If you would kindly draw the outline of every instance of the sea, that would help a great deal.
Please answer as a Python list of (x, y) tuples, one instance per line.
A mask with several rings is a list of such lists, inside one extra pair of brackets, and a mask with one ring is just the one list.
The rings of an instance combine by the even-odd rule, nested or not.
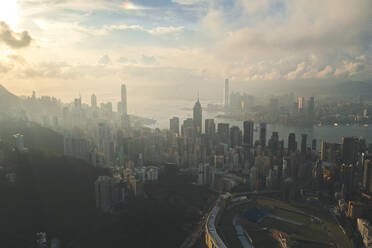
[[(320, 149), (322, 141), (341, 143), (342, 137), (363, 137), (367, 143), (372, 143), (372, 124), (367, 127), (360, 125), (355, 125), (321, 126), (315, 125), (312, 127), (292, 127), (283, 125), (271, 124), (267, 124), (267, 141), (271, 136), (272, 132), (278, 132), (280, 140), (284, 140), (285, 146), (287, 146), (288, 136), (291, 133), (295, 133), (298, 144), (300, 144), (302, 134), (307, 134), (307, 145), (310, 146), (313, 139), (317, 139), (317, 148)], [(164, 102), (161, 104), (158, 103), (149, 105), (145, 108), (133, 109), (134, 114), (140, 116), (154, 119), (156, 122), (154, 125), (148, 126), (153, 128), (168, 129), (169, 127), (169, 120), (176, 115), (180, 120), (180, 126), (185, 118), (193, 118), (193, 110), (192, 112), (193, 103), (190, 104), (190, 101), (178, 101), (173, 103)], [(216, 112), (208, 112), (204, 110), (203, 113), (203, 127), (205, 119), (215, 119), (216, 127), (218, 123), (228, 123), (232, 126), (239, 126), (242, 130), (243, 122), (234, 120), (217, 118), (216, 116), (224, 113)], [(259, 132), (258, 133), (259, 123), (255, 123), (254, 140), (258, 140)], [(204, 109), (207, 107), (202, 105)]]

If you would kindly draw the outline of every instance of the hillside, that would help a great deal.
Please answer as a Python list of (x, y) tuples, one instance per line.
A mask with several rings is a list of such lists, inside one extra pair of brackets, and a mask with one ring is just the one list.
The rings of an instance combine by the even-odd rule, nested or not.
[(16, 96), (11, 93), (5, 88), (1, 85), (0, 86), (0, 110), (7, 110), (10, 108), (15, 107), (20, 103), (20, 99)]

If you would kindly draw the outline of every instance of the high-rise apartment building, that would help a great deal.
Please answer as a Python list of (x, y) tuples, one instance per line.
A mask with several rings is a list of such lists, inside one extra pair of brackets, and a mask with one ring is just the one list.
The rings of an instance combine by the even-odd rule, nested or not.
[(245, 145), (249, 145), (251, 148), (253, 145), (253, 141), (254, 123), (251, 121), (244, 121), (243, 126), (243, 130), (244, 136), (243, 141)]
[(172, 117), (174, 118), (170, 119), (170, 131), (172, 131), (174, 133), (179, 135), (179, 118), (177, 117)]
[(259, 132), (260, 136), (259, 134), (260, 145), (263, 147), (267, 146), (266, 145), (266, 141), (267, 129), (267, 124), (265, 123), (260, 123), (260, 134)]
[(304, 109), (305, 98), (303, 97), (298, 97), (298, 104), (297, 102), (298, 106), (297, 104), (298, 110), (298, 112), (302, 113)]
[(302, 135), (301, 144), (301, 153), (305, 154), (307, 150), (307, 134), (302, 134), (301, 137)]
[(98, 108), (97, 107), (97, 98), (95, 94), (92, 94), (91, 99), (91, 107), (94, 109)]
[(226, 144), (229, 144), (229, 124), (227, 123), (218, 123), (218, 128), (217, 132), (218, 132), (219, 141)]
[(288, 151), (289, 153), (294, 152), (298, 151), (297, 150), (297, 145), (295, 133), (290, 133), (288, 137)]
[(216, 128), (215, 126), (214, 119), (206, 119), (205, 122), (205, 133), (207, 137), (209, 137), (213, 138), (215, 135)]
[(127, 91), (126, 86), (127, 85), (123, 84), (121, 86), (121, 102), (122, 106), (121, 110), (123, 115), (127, 115)]

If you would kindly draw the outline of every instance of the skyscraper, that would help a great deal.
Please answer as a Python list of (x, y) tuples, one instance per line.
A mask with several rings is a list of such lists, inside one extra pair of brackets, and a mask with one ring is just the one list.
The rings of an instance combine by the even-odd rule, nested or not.
[(253, 139), (254, 123), (251, 121), (244, 121), (243, 126), (244, 138), (243, 140), (245, 145), (253, 146)]
[(301, 145), (301, 153), (305, 154), (307, 150), (307, 134), (302, 134)]
[(217, 130), (220, 143), (221, 142), (227, 144), (229, 143), (229, 124), (227, 123), (218, 123), (218, 130)]
[(176, 134), (179, 134), (179, 118), (177, 117), (172, 117), (174, 118), (170, 119), (170, 131), (171, 131)]
[(126, 86), (127, 85), (123, 84), (121, 86), (121, 99), (122, 109), (121, 107), (122, 113), (123, 115), (127, 115), (127, 91)]
[(214, 121), (214, 119), (206, 119), (205, 122), (205, 134), (209, 137), (213, 138), (215, 134), (215, 129), (216, 129)]
[(202, 132), (202, 108), (198, 97), (197, 101), (194, 106), (193, 111), (193, 118), (195, 130), (197, 135), (200, 135)]
[(226, 108), (229, 104), (230, 93), (229, 92), (229, 80), (227, 79), (225, 79), (225, 83), (224, 96), (224, 105)]
[(355, 137), (343, 137), (342, 140), (342, 159), (343, 161), (346, 165), (353, 164), (356, 162), (358, 154), (359, 143), (359, 139)]
[(304, 109), (304, 101), (305, 101), (304, 97), (298, 97), (298, 112), (302, 113)]
[(296, 140), (295, 133), (290, 133), (288, 137), (288, 151), (289, 153), (294, 152), (298, 151), (297, 150), (297, 144)]
[(260, 138), (260, 144), (262, 147), (266, 146), (266, 142), (267, 124), (265, 123), (260, 123), (260, 135), (259, 140)]
[(230, 141), (231, 147), (236, 148), (237, 146), (241, 146), (242, 142), (242, 134), (240, 128), (238, 126), (234, 126), (230, 128)]
[(95, 94), (92, 94), (91, 99), (91, 107), (95, 109), (97, 108), (97, 98)]
[(342, 154), (342, 148), (341, 144), (337, 143), (331, 143), (324, 141), (323, 141), (321, 145), (321, 160), (323, 161), (335, 163), (338, 163), (341, 158)]
[(364, 162), (363, 177), (363, 181), (362, 183), (363, 189), (369, 193), (371, 193), (372, 191), (372, 180), (371, 182), (372, 176), (372, 161), (368, 160), (365, 160)]

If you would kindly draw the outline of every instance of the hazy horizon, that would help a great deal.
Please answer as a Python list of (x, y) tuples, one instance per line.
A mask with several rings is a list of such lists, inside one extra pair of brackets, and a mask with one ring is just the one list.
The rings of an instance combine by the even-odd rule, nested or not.
[(269, 88), (272, 83), (277, 85), (301, 82), (372, 81), (372, 37), (371, 2), (367, 0), (349, 1), (286, 1), (276, 0), (254, 1), (208, 0), (108, 1), (101, 0), (89, 1), (10, 0), (0, 2), (0, 45), (2, 52), (0, 63), (0, 83), (16, 95), (30, 95), (34, 89), (39, 95), (52, 95), (65, 101), (70, 101), (81, 93), (86, 100), (94, 92), (99, 100), (115, 102), (120, 97), (116, 93), (121, 83), (127, 84), (129, 95), (128, 101), (133, 105), (177, 98), (194, 99), (198, 91), (206, 101), (222, 101), (224, 79), (229, 78), (234, 88), (252, 88), (263, 83)]

